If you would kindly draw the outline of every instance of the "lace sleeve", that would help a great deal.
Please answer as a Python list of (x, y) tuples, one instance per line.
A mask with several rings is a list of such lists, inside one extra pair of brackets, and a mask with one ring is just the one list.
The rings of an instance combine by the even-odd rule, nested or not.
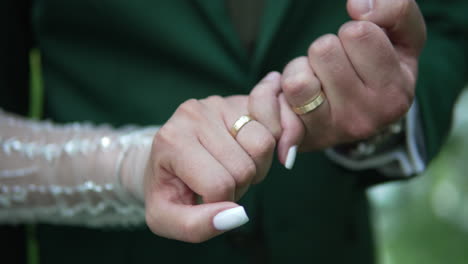
[(94, 126), (87, 124), (76, 123), (64, 125), (33, 121), (0, 111), (0, 223), (22, 223), (39, 222), (94, 226), (139, 224), (144, 222), (143, 185), (143, 177), (148, 161), (153, 137), (159, 127), (113, 129), (107, 126)]

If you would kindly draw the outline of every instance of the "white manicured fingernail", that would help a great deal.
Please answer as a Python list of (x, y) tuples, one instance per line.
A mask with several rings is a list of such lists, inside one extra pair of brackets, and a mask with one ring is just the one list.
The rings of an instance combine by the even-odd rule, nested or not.
[(288, 151), (285, 163), (285, 168), (289, 169), (290, 171), (293, 167), (295, 162), (297, 151), (297, 145), (293, 145), (295, 146), (290, 147)]
[(243, 206), (239, 206), (237, 207), (225, 210), (217, 214), (213, 219), (213, 224), (216, 229), (222, 231), (230, 230), (238, 227), (248, 222), (249, 220), (248, 216), (247, 215)]

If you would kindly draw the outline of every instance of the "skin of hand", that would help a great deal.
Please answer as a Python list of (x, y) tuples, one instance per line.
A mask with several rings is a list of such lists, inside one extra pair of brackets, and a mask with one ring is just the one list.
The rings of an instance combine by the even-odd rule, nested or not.
[[(283, 133), (278, 144), (279, 160), (285, 164), (290, 146), (300, 145), (300, 151), (311, 151), (368, 138), (405, 115), (412, 103), (414, 95), (418, 69), (418, 58), (426, 39), (425, 23), (415, 0), (348, 0), (347, 5), (348, 13), (353, 20), (342, 25), (337, 35), (329, 34), (321, 37), (313, 42), (308, 49), (308, 56), (300, 57), (293, 60), (285, 67), (282, 77), (282, 92), (279, 96), (281, 108)], [(324, 103), (313, 111), (299, 116), (292, 111), (290, 107), (304, 105), (309, 100), (319, 94), (321, 89), (327, 98)]]
[[(152, 150), (144, 181), (145, 191), (146, 223), (155, 234), (165, 237), (193, 243), (202, 242), (238, 226), (248, 220), (247, 216), (231, 215), (229, 220), (222, 212), (229, 212), (240, 206), (234, 202), (240, 199), (250, 186), (263, 180), (271, 165), (277, 139), (281, 133), (279, 121), (277, 96), (269, 96), (269, 100), (261, 101), (267, 110), (262, 111), (261, 119), (265, 115), (277, 117), (268, 123), (274, 130), (274, 134), (260, 121), (252, 120), (241, 128), (235, 138), (230, 133), (230, 128), (240, 116), (248, 114), (249, 101), (248, 96), (236, 96), (226, 97), (213, 96), (200, 100), (191, 99), (180, 105), (171, 118), (165, 123), (154, 137)], [(253, 93), (267, 91), (271, 94), (280, 92), (280, 74), (274, 73), (266, 77), (253, 89)], [(224, 219), (228, 226), (217, 227), (216, 217)], [(203, 204), (196, 203), (199, 195), (203, 200)]]

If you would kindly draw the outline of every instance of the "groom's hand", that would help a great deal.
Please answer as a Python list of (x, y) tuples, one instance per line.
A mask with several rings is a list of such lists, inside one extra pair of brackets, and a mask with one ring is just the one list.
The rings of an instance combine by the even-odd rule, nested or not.
[(293, 108), (305, 105), (323, 90), (326, 99), (317, 109), (298, 116), (289, 114), (290, 120), (281, 122), (297, 123), (299, 120), (303, 124), (302, 131), (285, 130), (279, 144), (280, 158), (284, 163), (289, 146), (298, 145), (304, 151), (310, 151), (367, 138), (375, 134), (381, 129), (404, 116), (413, 102), (418, 68), (418, 58), (426, 39), (425, 23), (415, 0), (349, 0), (347, 6), (348, 12), (353, 20), (343, 25), (337, 35), (330, 34), (323, 36), (312, 43), (309, 48), (307, 57), (300, 57), (290, 62), (285, 68), (282, 79), (282, 89), (285, 101)]

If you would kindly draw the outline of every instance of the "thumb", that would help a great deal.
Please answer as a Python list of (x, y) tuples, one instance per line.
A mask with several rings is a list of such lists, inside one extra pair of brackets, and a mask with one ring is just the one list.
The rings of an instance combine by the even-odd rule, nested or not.
[(181, 204), (170, 201), (167, 201), (153, 208), (152, 213), (147, 213), (147, 224), (153, 232), (159, 235), (173, 239), (194, 243), (199, 243), (207, 240), (221, 234), (226, 231), (236, 228), (248, 222), (249, 220), (244, 208), (233, 202), (225, 202), (209, 203), (197, 205), (191, 205)]
[(423, 17), (415, 0), (348, 0), (347, 5), (347, 9), (349, 14), (352, 19), (369, 21), (385, 29), (390, 39), (395, 46), (397, 50), (413, 56), (418, 56), (424, 45), (426, 38), (426, 30)]

